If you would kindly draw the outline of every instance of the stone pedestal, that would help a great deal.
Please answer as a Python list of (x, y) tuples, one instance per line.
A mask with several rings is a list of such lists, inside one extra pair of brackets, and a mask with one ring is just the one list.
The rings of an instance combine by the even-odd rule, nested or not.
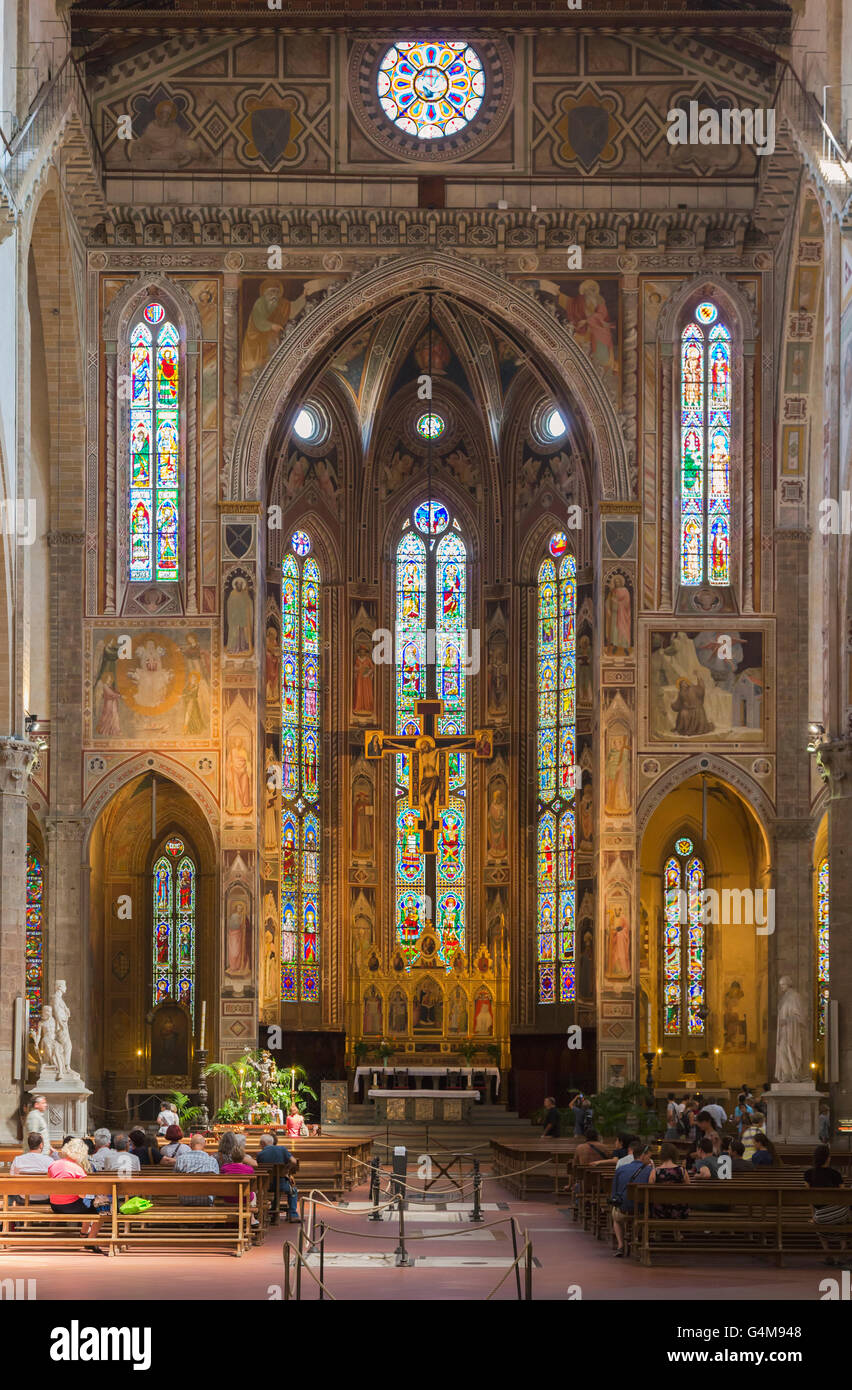
[(47, 1117), (51, 1142), (55, 1144), (67, 1136), (81, 1137), (88, 1133), (88, 1099), (92, 1094), (78, 1074), (72, 1073), (57, 1078), (55, 1067), (43, 1067), (38, 1083), (29, 1090), (32, 1095), (43, 1095), (47, 1102)]
[(762, 1094), (766, 1105), (766, 1132), (769, 1139), (776, 1143), (814, 1145), (818, 1143), (819, 1104), (827, 1098), (818, 1092), (812, 1082), (799, 1082), (783, 1083), (775, 1082), (769, 1091)]

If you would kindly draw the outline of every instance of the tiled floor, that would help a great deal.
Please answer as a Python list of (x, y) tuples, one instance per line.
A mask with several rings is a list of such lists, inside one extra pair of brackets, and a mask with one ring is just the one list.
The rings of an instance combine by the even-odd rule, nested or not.
[[(533, 1298), (543, 1300), (657, 1300), (694, 1298), (703, 1302), (719, 1300), (819, 1300), (819, 1285), (828, 1273), (818, 1256), (797, 1257), (782, 1271), (761, 1260), (736, 1257), (701, 1261), (670, 1255), (663, 1264), (647, 1269), (633, 1262), (613, 1259), (608, 1245), (575, 1228), (569, 1211), (544, 1198), (515, 1201), (487, 1173), (482, 1223), (469, 1221), (471, 1206), (450, 1189), (443, 1202), (435, 1188), (417, 1200), (418, 1183), (412, 1178), (412, 1196), (405, 1213), (406, 1254), (415, 1260), (412, 1267), (397, 1267), (395, 1252), (399, 1243), (399, 1220), (395, 1213), (380, 1222), (370, 1222), (366, 1188), (352, 1192), (344, 1203), (317, 1213), (327, 1222), (325, 1282), (331, 1294), (342, 1300), (482, 1300), (494, 1288), (512, 1259), (511, 1216), (534, 1244)], [(298, 1226), (285, 1225), (271, 1231), (264, 1245), (239, 1258), (216, 1254), (131, 1253), (110, 1260), (93, 1254), (3, 1254), (3, 1276), (36, 1278), (38, 1299), (99, 1300), (144, 1299), (265, 1300), (282, 1295), (284, 1241), (297, 1239)], [(517, 1299), (516, 1280), (512, 1273), (494, 1297), (501, 1301)], [(315, 1300), (318, 1290), (309, 1273), (302, 1273), (302, 1296)], [(318, 1273), (318, 1260), (311, 1258), (311, 1268)]]

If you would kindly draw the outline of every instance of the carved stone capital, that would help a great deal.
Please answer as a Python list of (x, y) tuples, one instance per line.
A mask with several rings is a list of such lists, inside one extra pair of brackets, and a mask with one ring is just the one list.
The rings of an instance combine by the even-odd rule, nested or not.
[(852, 797), (852, 739), (852, 735), (833, 739), (823, 738), (814, 748), (818, 769), (823, 781), (828, 784), (831, 799)]
[(61, 840), (81, 842), (85, 836), (87, 828), (86, 820), (77, 816), (52, 815), (47, 818), (46, 827), (49, 837), (53, 840)]
[(26, 795), (28, 781), (38, 762), (38, 746), (28, 739), (7, 736), (0, 738), (0, 793)]

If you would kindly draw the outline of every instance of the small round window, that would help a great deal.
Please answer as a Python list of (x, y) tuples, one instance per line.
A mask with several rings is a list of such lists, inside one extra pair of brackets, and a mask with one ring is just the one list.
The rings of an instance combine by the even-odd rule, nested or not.
[(455, 42), (431, 42), (399, 41), (388, 50), (380, 64), (377, 76), (377, 92), (381, 106), (389, 120), (407, 134), (423, 140), (441, 139), (465, 128), (479, 111), (485, 91), (485, 77), (482, 62), (474, 49), (466, 40)]
[(445, 431), (445, 421), (441, 415), (434, 413), (427, 413), (420, 416), (416, 423), (416, 431), (423, 439), (438, 439)]

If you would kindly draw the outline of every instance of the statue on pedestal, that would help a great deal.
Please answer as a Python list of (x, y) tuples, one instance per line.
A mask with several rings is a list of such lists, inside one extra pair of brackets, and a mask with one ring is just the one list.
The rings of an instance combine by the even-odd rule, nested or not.
[(780, 1083), (792, 1083), (803, 1079), (803, 1070), (806, 1021), (804, 1004), (800, 995), (792, 986), (792, 980), (786, 975), (779, 980), (779, 992), (777, 1018), (775, 1080)]
[(69, 1028), (70, 1012), (64, 998), (67, 983), (63, 980), (57, 980), (52, 1000), (52, 1007), (56, 1028), (56, 1037), (55, 1050), (60, 1077), (77, 1075), (71, 1069), (71, 1058), (72, 1046)]
[(36, 1028), (31, 1030), (31, 1036), (41, 1063), (42, 1070), (46, 1067), (53, 1067), (59, 1075), (60, 1065), (56, 1049), (56, 1025), (51, 1005), (44, 1005)]

